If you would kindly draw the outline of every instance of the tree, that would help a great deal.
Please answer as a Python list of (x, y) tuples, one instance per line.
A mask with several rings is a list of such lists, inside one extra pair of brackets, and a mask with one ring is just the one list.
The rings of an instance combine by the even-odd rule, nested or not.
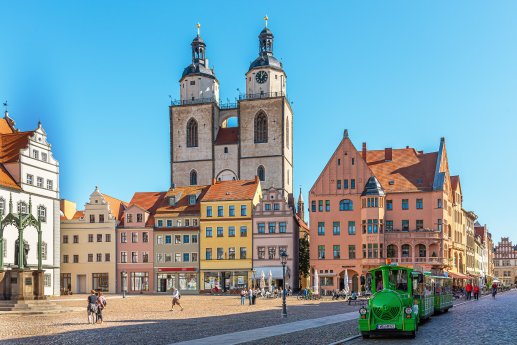
[(299, 270), (300, 274), (303, 278), (307, 278), (309, 276), (310, 272), (310, 260), (309, 245), (310, 247), (308, 234), (306, 233), (303, 238), (299, 238)]

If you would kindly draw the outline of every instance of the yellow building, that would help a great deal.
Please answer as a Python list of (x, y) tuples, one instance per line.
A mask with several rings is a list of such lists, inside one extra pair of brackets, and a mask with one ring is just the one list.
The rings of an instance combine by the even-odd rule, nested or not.
[(109, 293), (116, 293), (116, 229), (126, 204), (119, 200), (103, 194), (96, 188), (85, 205), (85, 211), (76, 211), (70, 220), (65, 215), (71, 215), (75, 205), (64, 201), (60, 204), (67, 207), (62, 211), (64, 215), (61, 218), (61, 293), (86, 293), (93, 289)]
[(206, 292), (214, 288), (226, 291), (235, 289), (246, 288), (251, 284), (252, 274), (252, 215), (254, 206), (260, 201), (262, 194), (259, 179), (254, 180), (214, 181), (201, 200), (200, 237), (200, 290)]

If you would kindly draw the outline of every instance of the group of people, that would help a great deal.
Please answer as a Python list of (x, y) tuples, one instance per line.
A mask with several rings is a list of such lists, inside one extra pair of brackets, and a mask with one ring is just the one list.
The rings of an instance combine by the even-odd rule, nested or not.
[[(255, 290), (252, 288), (247, 289), (243, 288), (240, 292), (241, 301), (241, 305), (245, 305), (246, 299), (249, 299), (249, 305), (256, 304), (256, 297), (259, 296), (265, 298), (271, 298), (282, 297), (283, 290), (276, 288), (271, 291), (269, 291), (264, 288)], [(286, 296), (292, 295), (292, 289), (290, 288), (285, 290)]]
[(107, 303), (106, 299), (101, 291), (96, 292), (96, 291), (92, 289), (88, 298), (88, 302), (87, 311), (89, 316), (91, 315), (93, 319), (94, 323), (102, 323), (103, 319), (102, 310), (106, 307)]
[(467, 283), (466, 287), (465, 285), (466, 298), (467, 300), (471, 300), (473, 295), (475, 300), (478, 300), (479, 298), (480, 289), (478, 285), (477, 284), (473, 285), (469, 283)]
[(251, 287), (248, 291), (244, 288), (243, 288), (240, 293), (241, 301), (241, 305), (245, 305), (246, 299), (249, 299), (249, 305), (252, 305), (256, 303), (256, 301), (257, 291), (254, 291)]

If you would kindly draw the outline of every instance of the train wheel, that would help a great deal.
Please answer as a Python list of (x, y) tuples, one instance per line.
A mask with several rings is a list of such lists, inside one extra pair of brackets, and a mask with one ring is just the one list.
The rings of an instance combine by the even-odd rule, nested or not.
[(362, 333), (362, 338), (365, 339), (369, 339), (370, 337), (371, 336), (367, 333)]
[(416, 330), (411, 332), (410, 333), (410, 338), (414, 339), (416, 336)]

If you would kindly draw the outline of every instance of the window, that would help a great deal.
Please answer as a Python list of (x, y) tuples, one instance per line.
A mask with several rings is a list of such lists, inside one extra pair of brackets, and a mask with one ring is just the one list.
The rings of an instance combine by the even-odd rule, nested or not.
[(318, 259), (325, 259), (325, 246), (323, 245), (319, 245), (318, 248)]
[(147, 252), (143, 252), (142, 255), (142, 262), (147, 263), (149, 262), (149, 253)]
[(39, 151), (35, 150), (33, 150), (33, 158), (35, 159), (39, 159)]
[(339, 208), (340, 206), (340, 211), (352, 211), (353, 209), (353, 204), (352, 200), (346, 199), (342, 200), (340, 202)]
[(131, 214), (127, 214), (126, 217), (127, 221), (126, 219), (127, 223), (132, 223), (133, 221), (133, 215)]
[(149, 233), (147, 232), (143, 232), (142, 237), (142, 242), (147, 243), (149, 242)]
[(316, 201), (313, 200), (311, 203), (311, 210), (312, 212), (316, 212)]
[(89, 243), (93, 243), (94, 241), (94, 235), (92, 234), (88, 234), (88, 241)]
[(107, 273), (93, 273), (92, 275), (93, 289), (96, 290), (109, 291), (109, 274)]
[(6, 214), (5, 209), (5, 199), (1, 197), (0, 198), (0, 210), (1, 214)]
[(354, 259), (356, 258), (355, 249), (355, 245), (349, 245), (348, 247), (349, 255), (349, 259)]
[(280, 204), (276, 203), (273, 204), (274, 207), (273, 207), (275, 211), (279, 211), (280, 209)]
[(190, 262), (190, 253), (183, 253), (183, 262)]
[(235, 237), (235, 227), (233, 226), (229, 226), (228, 229), (228, 236), (231, 237)]
[(47, 180), (47, 189), (49, 190), (53, 190), (53, 181), (51, 180)]
[(262, 260), (265, 259), (265, 247), (258, 247), (258, 259)]
[(163, 227), (163, 219), (162, 221), (161, 219), (157, 221), (157, 227)]
[(197, 147), (198, 145), (198, 126), (197, 121), (193, 118), (191, 118), (188, 122), (186, 131), (187, 131), (186, 135), (187, 143), (187, 147)]
[(337, 189), (341, 189), (341, 180), (337, 180)]
[(176, 235), (174, 236), (175, 238), (175, 244), (179, 244), (183, 243), (181, 241), (181, 235)]
[(89, 216), (90, 222), (91, 223), (95, 223), (95, 215), (91, 215)]
[(198, 236), (196, 233), (195, 235), (191, 235), (191, 241), (194, 245), (194, 243), (198, 243)]
[(206, 210), (207, 217), (212, 217), (212, 206), (208, 206), (207, 205)]
[[(68, 235), (63, 235), (63, 243), (66, 244), (68, 243)], [(4, 243), (4, 249), (5, 247), (5, 241)], [(93, 241), (93, 238), (92, 239)]]
[(224, 259), (224, 252), (223, 248), (217, 248), (217, 260), (221, 260)]
[(340, 259), (340, 245), (333, 245), (333, 255), (334, 259)]
[(186, 244), (190, 243), (190, 236), (188, 235), (183, 235), (183, 243)]
[(318, 210), (319, 212), (323, 212), (323, 200), (318, 200)]
[(48, 157), (47, 153), (42, 152), (41, 155), (41, 160), (45, 162), (47, 162), (48, 158)]
[(405, 231), (409, 231), (409, 220), (402, 220), (402, 230)]
[(121, 243), (127, 243), (127, 234), (126, 232), (122, 232), (121, 235)]
[(190, 225), (190, 219), (185, 219), (185, 227), (189, 227)]
[(26, 203), (22, 201), (21, 201), (17, 203), (17, 209), (18, 213), (20, 213), (24, 215), (28, 214), (28, 207)]
[(348, 234), (351, 235), (355, 235), (356, 231), (355, 225), (355, 221), (349, 221), (348, 224)]
[(27, 174), (26, 179), (26, 183), (30, 185), (34, 184), (33, 183), (33, 179), (34, 179), (33, 175), (29, 174)]
[(180, 253), (176, 253), (175, 256), (175, 262), (181, 262), (181, 255)]
[(264, 112), (260, 112), (255, 116), (254, 125), (254, 142), (257, 143), (267, 143), (268, 141), (268, 131), (267, 116)]
[(410, 255), (410, 246), (407, 244), (403, 244), (405, 245), (402, 245), (401, 249), (402, 257), (409, 257)]
[(79, 263), (79, 255), (73, 255), (73, 263)]
[(343, 180), (343, 189), (347, 189), (349, 188), (348, 179), (344, 179), (346, 180)]
[(393, 229), (393, 221), (391, 220), (387, 220), (385, 225), (386, 229), (386, 231), (392, 231)]
[(104, 214), (100, 214), (99, 217), (99, 223), (104, 223)]
[(260, 181), (265, 181), (265, 169), (262, 165), (257, 168), (257, 176), (258, 176)]
[(240, 247), (240, 259), (246, 259), (247, 257), (247, 251), (246, 247)]
[(420, 244), (418, 245), (419, 257), (426, 257), (426, 246), (422, 244)]
[(333, 222), (333, 235), (340, 235), (340, 222)]
[(230, 247), (228, 251), (228, 258), (231, 260), (235, 260), (235, 247)]
[(205, 231), (206, 233), (206, 237), (212, 237), (212, 227), (207, 227)]
[(393, 210), (393, 204), (392, 200), (386, 200), (386, 209), (389, 210)]
[(196, 195), (189, 195), (189, 205), (195, 205), (196, 203)]
[(229, 216), (231, 217), (235, 216), (235, 207), (234, 205), (230, 205), (229, 208)]
[(271, 204), (268, 203), (264, 205), (265, 207), (265, 211), (270, 211), (271, 209)]
[(241, 205), (241, 216), (247, 216), (247, 206), (245, 205)]
[(424, 228), (423, 221), (424, 220), (416, 220), (416, 229), (419, 230)]
[(355, 179), (351, 179), (350, 182), (350, 187), (351, 189), (355, 189)]
[(330, 200), (326, 200), (325, 203), (325, 211), (328, 212), (330, 211)]
[(443, 207), (442, 200), (440, 197), (438, 200), (437, 198), (437, 208), (441, 209)]
[(44, 179), (41, 177), (37, 177), (36, 182), (37, 180), (37, 187), (42, 188), (43, 188), (43, 183)]
[(402, 210), (408, 210), (409, 208), (408, 203), (408, 199), (402, 199)]
[(275, 233), (276, 231), (276, 223), (274, 222), (270, 222), (268, 225), (269, 233), (272, 234), (270, 233)]
[(218, 217), (223, 217), (224, 215), (224, 207), (222, 206), (218, 206)]
[(165, 244), (172, 244), (172, 235), (165, 235)]
[(423, 199), (416, 199), (416, 209), (423, 209)]
[(443, 228), (442, 219), (438, 219), (437, 222), (437, 229), (438, 231), (442, 231)]
[(79, 243), (79, 236), (78, 235), (74, 235), (73, 238), (73, 243), (77, 243), (75, 244)]
[(96, 256), (96, 261), (98, 262), (102, 262), (102, 255), (101, 253), (97, 253)]
[(247, 237), (247, 226), (241, 226), (240, 229), (240, 236), (243, 237)]
[(212, 260), (212, 249), (210, 248), (206, 248), (205, 256), (206, 260)]
[(190, 173), (190, 185), (197, 185), (197, 172), (194, 170), (193, 169)]
[(223, 227), (217, 227), (217, 237), (223, 237), (223, 233), (224, 229)]
[(63, 263), (68, 263), (69, 261), (69, 256), (67, 255), (63, 255)]
[(167, 227), (172, 227), (173, 225), (173, 221), (171, 219), (167, 219), (166, 222), (167, 226), (166, 224)]
[(46, 207), (40, 205), (37, 209), (38, 215), (39, 220), (42, 222), (46, 222), (46, 220), (47, 212)]
[(102, 242), (102, 234), (97, 234), (97, 242)]
[(52, 279), (52, 275), (50, 274), (44, 274), (44, 287), (51, 287), (52, 283), (51, 285)]
[(279, 232), (282, 233), (286, 233), (286, 222), (280, 222), (279, 225)]
[(265, 223), (258, 223), (258, 233), (260, 234), (264, 234), (265, 232)]
[(372, 232), (372, 227), (373, 223), (371, 219), (368, 219), (368, 233), (371, 234)]
[(276, 255), (276, 247), (268, 247), (268, 257), (270, 260), (275, 259)]
[(325, 235), (325, 223), (323, 222), (318, 222), (318, 235)]

